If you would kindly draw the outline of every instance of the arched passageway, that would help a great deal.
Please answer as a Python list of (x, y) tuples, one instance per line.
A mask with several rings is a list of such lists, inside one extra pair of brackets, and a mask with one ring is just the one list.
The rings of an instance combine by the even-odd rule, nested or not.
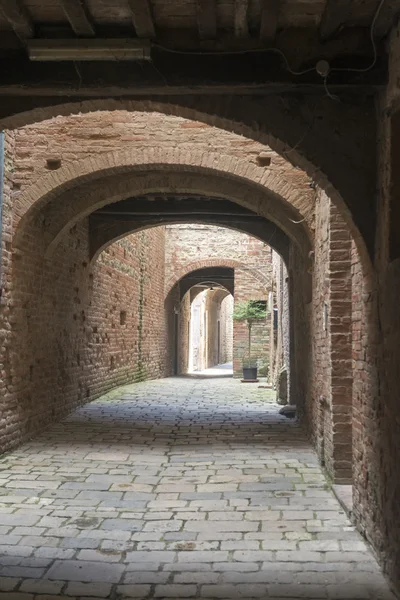
[[(197, 222), (201, 225), (223, 226), (249, 233), (274, 248), (283, 260), (279, 286), (271, 290), (273, 303), (289, 310), (290, 393), (330, 474), (340, 483), (354, 481), (358, 524), (365, 523), (369, 513), (363, 503), (369, 494), (368, 477), (378, 477), (374, 467), (365, 472), (366, 456), (360, 452), (368, 408), (360, 402), (362, 394), (374, 384), (374, 356), (363, 352), (361, 336), (369, 335), (369, 330), (360, 331), (356, 323), (372, 322), (375, 298), (371, 296), (366, 311), (362, 304), (373, 278), (365, 248), (370, 246), (368, 227), (364, 228), (365, 240), (360, 239), (362, 217), (353, 220), (339, 193), (344, 191), (348, 203), (353, 184), (332, 191), (324, 175), (307, 163), (308, 173), (314, 175), (314, 182), (285, 162), (283, 178), (275, 171), (255, 163), (249, 156), (236, 158), (232, 150), (224, 154), (195, 149), (192, 153), (173, 149), (167, 153), (162, 147), (151, 150), (132, 148), (125, 153), (109, 151), (94, 159), (82, 156), (42, 178), (38, 168), (16, 199), (9, 231), (16, 231), (7, 251), (13, 252), (5, 298), (9, 297), (11, 332), (6, 347), (6, 398), (18, 397), (19, 405), (12, 415), (18, 425), (18, 439), (9, 432), (4, 447), (32, 434), (45, 423), (70, 412), (72, 408), (118, 384), (171, 374), (171, 359), (163, 345), (154, 346), (165, 326), (164, 301), (167, 281), (175, 285), (173, 276), (166, 278), (159, 269), (165, 262), (165, 238), (168, 227)], [(139, 307), (136, 321), (125, 304), (128, 297)], [(332, 199), (314, 185), (317, 181), (332, 195)], [(17, 358), (12, 350), (18, 343), (23, 349)], [(271, 139), (271, 147), (282, 150), (281, 144)], [(192, 218), (196, 206), (203, 215)], [(304, 163), (294, 150), (298, 166)], [(249, 137), (266, 140), (262, 134)], [(94, 313), (97, 324), (87, 316)], [(44, 322), (48, 335), (42, 335)]]

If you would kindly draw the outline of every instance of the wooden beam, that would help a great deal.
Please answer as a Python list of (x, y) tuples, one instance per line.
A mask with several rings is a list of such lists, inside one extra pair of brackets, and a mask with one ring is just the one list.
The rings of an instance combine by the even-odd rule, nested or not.
[(90, 37), (95, 35), (95, 31), (83, 1), (81, 0), (60, 0), (63, 10), (74, 32), (79, 36)]
[(150, 0), (129, 0), (129, 5), (132, 15), (132, 20), (138, 37), (143, 38), (152, 39), (156, 37), (154, 20), (152, 14)]
[(33, 24), (29, 15), (23, 6), (19, 2), (18, 0), (0, 0), (0, 10), (3, 15), (10, 24), (18, 37), (22, 40), (34, 37), (34, 29)]
[(280, 7), (280, 0), (262, 0), (261, 7), (260, 39), (261, 42), (269, 42), (273, 41), (276, 35), (277, 28), (278, 24), (278, 18)]
[(217, 28), (217, 21), (216, 0), (197, 0), (197, 21), (200, 40), (208, 40), (216, 38)]
[(247, 14), (248, 10), (249, 0), (235, 0), (234, 13), (234, 28), (236, 37), (248, 37), (248, 25)]

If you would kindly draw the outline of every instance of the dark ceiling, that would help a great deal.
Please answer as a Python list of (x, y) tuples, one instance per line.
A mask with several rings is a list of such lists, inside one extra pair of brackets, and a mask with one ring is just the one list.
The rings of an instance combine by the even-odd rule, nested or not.
[[(329, 61), (331, 69), (329, 77), (331, 85), (382, 85), (386, 77), (383, 41), (400, 11), (400, 0), (267, 0), (0, 0), (0, 94), (21, 94), (27, 92), (43, 95), (58, 87), (75, 95), (84, 90), (105, 87), (115, 90), (116, 95), (136, 89), (151, 89), (151, 93), (172, 86), (185, 86), (233, 85), (238, 86), (323, 85), (323, 78), (315, 70), (316, 63), (322, 59)], [(61, 40), (81, 40), (88, 45), (97, 39), (107, 48), (107, 40), (134, 40), (151, 46), (151, 59), (141, 62), (121, 60), (111, 64), (106, 55), (98, 61), (31, 62), (27, 50), (32, 40), (46, 40), (49, 47)], [(371, 39), (371, 34), (375, 41), (377, 57)]]

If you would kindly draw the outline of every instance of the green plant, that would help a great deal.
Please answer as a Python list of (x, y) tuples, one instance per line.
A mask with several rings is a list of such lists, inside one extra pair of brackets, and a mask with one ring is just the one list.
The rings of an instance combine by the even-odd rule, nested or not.
[(251, 352), (252, 330), (253, 322), (265, 319), (267, 312), (266, 308), (259, 301), (251, 300), (247, 301), (242, 301), (235, 305), (233, 316), (233, 320), (241, 322), (246, 322), (248, 329), (248, 358), (242, 362), (244, 366), (251, 366)]

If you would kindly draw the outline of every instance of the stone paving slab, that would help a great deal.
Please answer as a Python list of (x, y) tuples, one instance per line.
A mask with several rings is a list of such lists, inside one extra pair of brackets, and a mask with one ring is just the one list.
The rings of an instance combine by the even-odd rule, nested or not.
[(280, 416), (271, 391), (227, 378), (173, 378), (126, 386), (84, 406), (18, 450), (0, 458), (0, 600), (118, 600), (138, 598), (180, 598), (298, 600), (310, 599), (343, 600), (391, 600), (395, 599), (367, 545), (352, 526), (325, 479), (305, 435), (295, 423)]

